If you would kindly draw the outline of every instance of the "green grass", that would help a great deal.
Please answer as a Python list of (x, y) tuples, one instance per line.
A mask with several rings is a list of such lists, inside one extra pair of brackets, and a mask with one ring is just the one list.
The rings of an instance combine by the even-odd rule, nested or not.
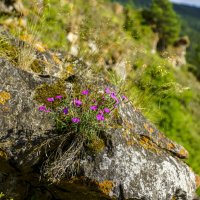
[[(157, 125), (161, 131), (163, 131), (167, 136), (181, 144), (189, 151), (190, 155), (189, 159), (186, 161), (193, 169), (196, 173), (200, 174), (200, 170), (199, 166), (200, 160), (200, 155), (196, 152), (200, 152), (200, 148), (199, 143), (200, 139), (199, 122), (199, 114), (200, 106), (199, 102), (200, 84), (195, 80), (194, 76), (185, 70), (176, 70), (168, 63), (162, 59), (155, 56), (155, 55), (151, 56), (147, 54), (148, 59), (143, 56), (143, 63), (140, 57), (138, 63), (136, 62), (135, 70), (129, 75), (128, 84), (129, 82), (128, 88), (129, 94), (135, 103), (147, 117)], [(141, 67), (142, 63), (146, 64), (146, 67)], [(149, 56), (151, 58), (148, 62)]]

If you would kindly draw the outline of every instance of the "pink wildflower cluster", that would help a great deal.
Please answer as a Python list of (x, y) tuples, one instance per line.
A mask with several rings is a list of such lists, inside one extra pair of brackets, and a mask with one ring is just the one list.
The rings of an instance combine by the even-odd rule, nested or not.
[[(104, 121), (106, 117), (106, 115), (110, 113), (114, 108), (116, 108), (120, 101), (116, 93), (108, 87), (106, 87), (104, 92), (99, 98), (99, 95), (97, 99), (94, 99), (92, 95), (88, 89), (81, 91), (81, 95), (87, 96), (91, 96), (91, 98), (83, 98), (83, 103), (80, 99), (76, 98), (72, 100), (69, 104), (77, 108), (79, 113), (80, 112), (94, 112), (97, 121)], [(70, 112), (72, 114), (72, 118), (70, 118), (72, 123), (77, 124), (81, 122), (81, 119), (76, 116), (74, 116), (76, 112), (74, 113), (72, 108), (72, 112)], [(47, 101), (52, 103), (56, 101), (57, 100), (62, 100), (64, 96), (58, 95), (56, 96), (47, 98)], [(63, 108), (62, 109), (62, 114), (70, 116), (69, 112), (71, 109), (71, 107), (65, 107)], [(47, 112), (51, 112), (51, 110), (46, 108), (46, 107), (47, 106), (43, 105), (39, 107), (39, 111)], [(120, 97), (123, 101), (128, 99), (124, 95)], [(91, 104), (91, 105), (88, 104), (92, 103)]]

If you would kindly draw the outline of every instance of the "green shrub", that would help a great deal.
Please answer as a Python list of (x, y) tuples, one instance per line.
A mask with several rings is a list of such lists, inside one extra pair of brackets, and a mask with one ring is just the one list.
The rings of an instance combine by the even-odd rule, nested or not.
[(128, 84), (128, 88), (127, 90), (138, 108), (140, 108), (144, 115), (157, 125), (161, 131), (162, 131), (170, 138), (181, 144), (189, 151), (190, 157), (186, 162), (193, 168), (196, 173), (200, 173), (199, 163), (200, 161), (200, 155), (195, 152), (200, 152), (199, 140), (200, 142), (199, 121), (199, 98), (197, 95), (199, 92), (199, 84), (187, 71), (181, 70), (174, 70), (169, 63), (154, 55), (147, 54), (137, 58), (134, 69), (129, 75)]

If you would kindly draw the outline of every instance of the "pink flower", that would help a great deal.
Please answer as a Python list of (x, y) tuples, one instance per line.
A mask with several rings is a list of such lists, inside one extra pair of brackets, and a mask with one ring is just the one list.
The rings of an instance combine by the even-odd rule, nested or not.
[(64, 108), (63, 111), (64, 114), (68, 114), (69, 109), (68, 108)]
[(46, 107), (47, 106), (43, 105), (39, 107), (38, 110), (41, 111), (45, 111), (46, 109)]
[(105, 119), (103, 115), (99, 113), (99, 114), (96, 115), (96, 119), (99, 121), (104, 121)]
[(50, 110), (46, 110), (48, 109), (44, 110), (44, 112), (48, 113), (52, 111), (49, 109)]
[(113, 91), (110, 95), (111, 98), (115, 100), (118, 105), (119, 101), (115, 93)]
[(114, 99), (115, 97), (116, 99), (116, 95), (113, 91), (110, 95), (110, 97)]
[(48, 103), (49, 102), (53, 102), (54, 100), (54, 98), (52, 96), (51, 98), (47, 98)]
[(72, 122), (75, 123), (80, 123), (80, 118), (72, 118)]
[(111, 92), (109, 88), (107, 87), (106, 86), (105, 92), (108, 94), (112, 93)]
[(128, 98), (126, 96), (122, 95), (122, 100), (128, 100)]
[(83, 90), (81, 93), (81, 94), (86, 95), (90, 94), (89, 93), (89, 90)]
[(106, 113), (110, 113), (110, 109), (106, 108), (104, 108), (104, 112)]
[(58, 95), (54, 98), (58, 99), (62, 99), (62, 96), (60, 95)]
[(80, 107), (82, 104), (83, 103), (79, 100), (75, 99), (74, 102), (74, 104), (77, 106), (75, 107)]
[(90, 109), (94, 111), (96, 111), (98, 108), (98, 106), (94, 105), (89, 107), (91, 108)]

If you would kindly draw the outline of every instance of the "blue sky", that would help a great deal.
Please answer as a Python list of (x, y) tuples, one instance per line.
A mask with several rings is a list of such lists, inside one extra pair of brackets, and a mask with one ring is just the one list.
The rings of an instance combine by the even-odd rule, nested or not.
[(185, 4), (192, 5), (200, 7), (200, 0), (170, 0), (175, 3), (180, 3)]

